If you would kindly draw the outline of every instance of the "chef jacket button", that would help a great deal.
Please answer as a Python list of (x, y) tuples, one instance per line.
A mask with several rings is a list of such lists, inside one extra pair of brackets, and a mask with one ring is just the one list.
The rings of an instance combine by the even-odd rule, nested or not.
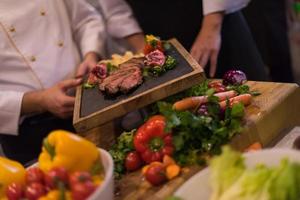
[(16, 30), (14, 26), (11, 26), (9, 29), (10, 32), (15, 32)]
[(40, 14), (41, 16), (45, 16), (46, 15), (46, 11), (42, 10), (41, 9)]
[(31, 56), (30, 59), (31, 62), (35, 62), (36, 61), (36, 57), (35, 56)]
[(59, 47), (63, 47), (64, 46), (64, 42), (63, 41), (59, 41), (58, 44)]

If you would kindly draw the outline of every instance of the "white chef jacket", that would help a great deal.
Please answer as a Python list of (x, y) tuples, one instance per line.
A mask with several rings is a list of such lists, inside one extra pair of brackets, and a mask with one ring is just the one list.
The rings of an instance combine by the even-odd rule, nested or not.
[(93, 7), (88, 4), (83, 0), (28, 0), (24, 1), (14, 0), (1, 0), (0, 3), (0, 133), (6, 134), (17, 135), (20, 116), (22, 98), (25, 92), (51, 87), (58, 82), (74, 74), (82, 56), (91, 51), (100, 53), (103, 49), (103, 42), (105, 39), (103, 21), (101, 17)]
[(131, 50), (136, 51), (126, 42), (125, 38), (131, 35), (143, 32), (140, 27), (136, 20), (130, 7), (125, 0), (86, 0), (98, 9), (104, 20), (106, 28), (105, 29), (107, 33), (107, 38), (105, 47), (105, 55), (103, 56), (110, 57), (114, 53), (122, 54), (126, 51)]
[(251, 1), (249, 0), (203, 0), (203, 14), (206, 15), (215, 12), (224, 11), (226, 14), (235, 12), (247, 6), (247, 4)]

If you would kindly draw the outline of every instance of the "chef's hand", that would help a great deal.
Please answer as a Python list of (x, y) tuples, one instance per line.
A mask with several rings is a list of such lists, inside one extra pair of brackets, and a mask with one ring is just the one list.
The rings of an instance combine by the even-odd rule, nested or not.
[(22, 100), (21, 113), (22, 114), (40, 113), (48, 111), (57, 116), (61, 118), (67, 118), (72, 116), (74, 108), (75, 97), (67, 95), (68, 90), (76, 87), (81, 84), (82, 80), (81, 77), (77, 79), (70, 79), (62, 81), (50, 88), (39, 91), (36, 91), (25, 93)]
[(209, 73), (210, 77), (214, 77), (215, 73), (216, 73), (217, 61), (218, 56), (221, 46), (221, 32), (223, 17), (223, 13), (213, 13), (205, 16), (203, 20), (201, 29), (190, 51), (192, 56), (196, 59), (203, 68), (205, 68), (208, 62), (210, 62), (210, 68)]
[(75, 97), (67, 95), (67, 91), (76, 87), (81, 84), (82, 80), (83, 79), (69, 79), (60, 82), (54, 86), (50, 88), (43, 91), (42, 94), (42, 107), (46, 110), (61, 118), (67, 118), (71, 116), (72, 116), (74, 108), (75, 98)]
[(143, 51), (145, 44), (145, 38), (143, 33), (137, 33), (132, 35), (131, 35), (125, 38), (130, 46), (132, 47), (135, 53), (143, 53)]
[(81, 77), (89, 72), (96, 66), (98, 61), (99, 61), (99, 55), (94, 52), (90, 52), (86, 54), (83, 61), (82, 62), (79, 66), (76, 73), (76, 77)]

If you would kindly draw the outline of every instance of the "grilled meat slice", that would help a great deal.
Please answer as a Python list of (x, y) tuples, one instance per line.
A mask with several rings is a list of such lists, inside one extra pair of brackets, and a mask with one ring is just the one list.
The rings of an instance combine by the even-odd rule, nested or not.
[(120, 87), (120, 91), (124, 93), (128, 93), (131, 90), (135, 88), (143, 82), (143, 78), (141, 70), (139, 69), (134, 72), (129, 76), (125, 78), (124, 79), (121, 84)]
[(144, 66), (144, 58), (134, 58), (120, 65), (118, 70), (114, 71), (99, 84), (99, 88), (101, 91), (105, 91), (107, 94), (112, 95), (116, 94), (120, 91), (124, 93), (128, 92), (142, 83), (143, 79), (142, 72), (141, 68)]
[(145, 57), (142, 57), (138, 58), (133, 58), (119, 65), (119, 67), (120, 69), (128, 67), (133, 67), (133, 66), (141, 68), (145, 67), (144, 66)]

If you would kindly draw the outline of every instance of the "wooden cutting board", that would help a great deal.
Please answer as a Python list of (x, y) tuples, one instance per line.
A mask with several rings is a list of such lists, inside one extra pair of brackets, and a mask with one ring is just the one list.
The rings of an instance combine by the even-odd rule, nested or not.
[[(231, 140), (231, 145), (238, 150), (242, 150), (254, 142), (259, 142), (263, 144), (263, 146), (270, 146), (273, 140), (278, 140), (278, 137), (282, 137), (281, 133), (285, 130), (289, 129), (300, 124), (300, 91), (297, 84), (291, 84), (267, 82), (255, 82), (251, 81), (247, 83), (251, 88), (251, 90), (256, 90), (262, 93), (261, 95), (254, 98), (251, 104), (246, 108), (245, 127), (243, 133), (237, 135)], [(143, 180), (140, 171), (126, 175), (120, 180), (116, 182), (116, 190), (117, 192), (116, 199), (124, 199), (128, 200), (137, 199), (160, 199), (162, 200), (169, 196), (189, 178), (200, 170), (202, 169), (197, 166), (193, 166), (184, 169), (181, 176), (159, 187), (152, 187)], [(96, 128), (88, 132), (84, 133), (85, 137), (101, 146), (109, 147), (115, 139), (116, 135), (120, 133), (112, 123), (109, 123), (101, 127)]]
[(175, 38), (170, 40), (171, 48), (165, 53), (174, 57), (178, 62), (175, 68), (166, 72), (162, 76), (150, 78), (144, 78), (144, 82), (135, 90), (128, 94), (122, 94), (114, 97), (110, 97), (99, 91), (98, 87), (91, 89), (83, 89), (81, 86), (77, 87), (73, 123), (77, 132), (83, 132), (98, 126), (124, 115), (129, 112), (140, 108), (159, 100), (184, 90), (196, 84), (200, 83), (206, 78), (203, 70), (199, 65)]

